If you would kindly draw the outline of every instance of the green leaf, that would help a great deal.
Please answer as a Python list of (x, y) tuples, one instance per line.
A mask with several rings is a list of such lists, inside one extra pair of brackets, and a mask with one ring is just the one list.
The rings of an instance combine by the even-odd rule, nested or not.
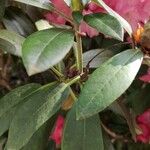
[(56, 28), (51, 28), (53, 29), (44, 30), (37, 32), (33, 34), (27, 38), (23, 45), (23, 52), (22, 50), (23, 57), (23, 61), (27, 71), (29, 75), (32, 75), (46, 70), (50, 68), (60, 62), (66, 55), (70, 50), (73, 44), (74, 40), (74, 35), (72, 31), (64, 29)]
[(123, 41), (124, 32), (122, 27), (118, 20), (114, 17), (108, 14), (96, 13), (98, 14), (93, 14), (85, 15), (84, 17), (84, 21), (91, 26), (96, 29), (100, 32), (104, 34), (105, 35), (107, 35), (117, 39)]
[(37, 21), (36, 20), (35, 24), (38, 31), (52, 28), (53, 26), (49, 24), (49, 22), (47, 20), (41, 19)]
[(57, 114), (55, 115), (51, 118), (38, 129), (31, 138), (30, 141), (20, 150), (30, 150), (28, 149), (33, 150), (47, 150), (49, 138), (51, 130), (53, 129)]
[(17, 33), (6, 30), (0, 30), (0, 49), (1, 49), (7, 52), (17, 56), (21, 56), (21, 52), (23, 43), (25, 39), (25, 38), (17, 34)]
[(5, 9), (5, 0), (0, 0), (0, 20), (3, 18)]
[(86, 65), (90, 62), (88, 61), (92, 61), (90, 63), (90, 66), (88, 67), (92, 68), (96, 68), (98, 67), (106, 61), (115, 54), (115, 52), (110, 50), (98, 49), (92, 49), (94, 50), (85, 51), (87, 52), (83, 53), (83, 66), (86, 67)]
[(73, 11), (72, 14), (72, 16), (75, 22), (79, 24), (80, 24), (83, 18), (82, 12), (80, 11)]
[(9, 131), (9, 133), (7, 147), (8, 150), (12, 150), (13, 149), (18, 150), (28, 143), (30, 139), (37, 130), (48, 120), (60, 109), (62, 101), (66, 99), (68, 97), (69, 93), (69, 89), (68, 89), (66, 84), (63, 83), (56, 86), (56, 85), (51, 86), (51, 84), (42, 87), (35, 93), (26, 98), (29, 100), (21, 106), (17, 113), (12, 121)]
[(132, 35), (132, 29), (130, 24), (123, 18), (108, 6), (105, 4), (103, 0), (97, 0), (95, 1), (99, 1), (98, 2), (107, 12), (118, 20), (122, 26), (128, 33), (131, 37)]
[(10, 6), (8, 7), (7, 7), (5, 11), (5, 15), (3, 19), (3, 23), (5, 27), (7, 30), (15, 32), (24, 37), (26, 37), (30, 35), (34, 32), (36, 31), (36, 30), (35, 26), (33, 22), (28, 15), (24, 13), (20, 8)]
[(22, 86), (13, 90), (9, 93), (4, 96), (4, 97), (0, 99), (0, 136), (6, 131), (7, 131), (9, 127), (13, 117), (14, 117), (15, 112), (19, 104), (20, 104), (25, 101), (24, 98), (29, 95), (29, 94), (33, 92), (41, 86), (38, 84), (27, 84), (29, 85)]
[(138, 115), (142, 114), (144, 111), (150, 108), (150, 95), (148, 94), (150, 91), (150, 86), (149, 84), (147, 85), (145, 86), (147, 87), (133, 91), (128, 97), (129, 104), (130, 104), (135, 114)]
[(67, 118), (65, 124), (62, 143), (62, 150), (104, 150), (103, 139), (102, 134), (99, 117), (100, 116), (96, 115), (87, 119), (77, 121), (76, 118), (75, 108), (74, 108), (68, 113)]
[(143, 59), (143, 55), (141, 51), (139, 50), (130, 49), (116, 55), (110, 59), (102, 65), (95, 71), (93, 73), (85, 84), (83, 90), (82, 90), (77, 103), (77, 119), (86, 118), (95, 114), (101, 111), (111, 104), (113, 102), (120, 96), (124, 93), (131, 84), (135, 77), (141, 65), (142, 59)]
[(23, 3), (29, 5), (44, 9), (48, 10), (52, 10), (52, 7), (49, 0), (13, 0), (15, 1)]
[(105, 131), (102, 132), (103, 134), (104, 148), (106, 150), (115, 150), (112, 143), (110, 138), (107, 134), (106, 132), (105, 134)]
[(22, 150), (30, 150), (28, 149), (33, 150), (43, 150), (47, 147), (46, 146), (48, 139), (48, 133), (49, 135), (48, 128), (49, 124), (47, 123), (46, 123), (41, 127), (40, 128), (35, 134), (34, 134), (29, 142), (26, 146), (21, 149)]

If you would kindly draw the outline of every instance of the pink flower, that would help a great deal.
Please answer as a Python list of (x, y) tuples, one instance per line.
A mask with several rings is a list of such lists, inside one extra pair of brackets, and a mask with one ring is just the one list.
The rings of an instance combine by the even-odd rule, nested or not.
[[(71, 17), (72, 11), (71, 10), (63, 0), (50, 0), (53, 4), (55, 8), (56, 8), (60, 11), (61, 11), (68, 16)], [(49, 12), (49, 13), (44, 14), (44, 16), (46, 19), (47, 20), (50, 22), (54, 23), (55, 24), (60, 24), (64, 25), (66, 22), (66, 20), (61, 16), (60, 16), (57, 14), (53, 12)]]
[(145, 82), (150, 82), (150, 67), (147, 72), (148, 73), (144, 75), (139, 78), (141, 80)]
[[(150, 0), (104, 0), (105, 3), (115, 11), (128, 21), (131, 25), (133, 29), (133, 31), (136, 31), (137, 28), (139, 23), (143, 23), (143, 24), (149, 20), (150, 14), (149, 7), (150, 9)], [(51, 0), (51, 1), (57, 9), (58, 9), (68, 16), (71, 16), (71, 10), (64, 1), (65, 0)], [(106, 12), (106, 11), (95, 3), (94, 2), (90, 2), (92, 3), (87, 4), (86, 8), (83, 11), (83, 15), (89, 14), (93, 13)], [(66, 22), (66, 20), (60, 16), (53, 12), (52, 12), (45, 14), (45, 18), (49, 21), (56, 24), (65, 24)], [(80, 28), (81, 32), (83, 32), (87, 34), (88, 36), (92, 37), (98, 35), (98, 32), (94, 29), (88, 25), (84, 22), (81, 22)]]
[[(64, 25), (66, 22), (66, 20), (62, 17), (53, 12), (49, 12), (49, 13), (44, 14), (45, 19), (52, 23), (57, 24)], [(71, 10), (63, 0), (51, 0), (51, 1), (56, 8), (61, 11), (68, 16), (71, 17), (71, 16), (72, 11)], [(100, 33), (95, 29), (93, 28), (88, 25), (87, 25), (83, 20), (80, 25), (80, 32), (84, 34), (84, 33), (88, 35), (89, 37), (93, 37), (98, 35)], [(91, 4), (88, 4), (86, 8), (83, 12), (83, 15), (99, 12), (102, 12), (103, 10), (103, 9), (94, 3), (89, 3)]]
[(148, 143), (150, 140), (150, 109), (147, 110), (142, 114), (138, 116), (137, 116), (136, 120), (138, 125), (141, 130), (141, 133), (137, 135), (137, 141), (143, 142), (144, 143)]
[[(150, 16), (150, 10), (149, 12), (150, 5), (150, 1), (148, 0), (104, 0), (107, 5), (109, 6), (115, 11), (128, 21), (131, 25), (133, 29), (134, 32), (137, 29), (138, 25), (138, 23), (144, 23), (148, 21)], [(134, 16), (133, 14), (134, 12)]]
[(62, 134), (64, 126), (64, 117), (60, 115), (59, 115), (56, 121), (54, 130), (53, 131), (51, 135), (50, 136), (51, 139), (55, 141), (56, 145), (60, 145), (61, 144)]

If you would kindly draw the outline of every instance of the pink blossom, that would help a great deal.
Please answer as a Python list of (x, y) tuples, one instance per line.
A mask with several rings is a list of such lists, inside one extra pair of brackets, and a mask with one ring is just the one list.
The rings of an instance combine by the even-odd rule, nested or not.
[(148, 73), (144, 75), (139, 78), (141, 80), (145, 82), (150, 82), (150, 67), (147, 72)]
[[(62, 16), (60, 16), (57, 14), (53, 12), (49, 12), (49, 13), (44, 14), (45, 19), (52, 23), (57, 24), (63, 25), (67, 22), (66, 21)], [(51, 1), (56, 8), (61, 11), (68, 16), (71, 17), (72, 10), (71, 12), (71, 10), (66, 4), (63, 0), (51, 0)], [(83, 21), (82, 21), (80, 25), (80, 32), (84, 34), (84, 33), (88, 35), (90, 37), (96, 36), (100, 33), (95, 29), (93, 28), (88, 25)], [(89, 3), (84, 11), (83, 9), (83, 15), (99, 12), (101, 12), (104, 10), (101, 7), (94, 3), (90, 3), (90, 5)]]
[(61, 143), (62, 135), (64, 124), (64, 117), (60, 115), (59, 115), (56, 121), (54, 130), (53, 131), (50, 137), (51, 139), (55, 141), (56, 145), (60, 145)]
[[(92, 38), (93, 37), (98, 35), (99, 33), (97, 30), (91, 27), (83, 21), (82, 21), (80, 25), (80, 31), (87, 34), (88, 36)], [(83, 11), (82, 14), (85, 15), (95, 13), (101, 12), (104, 10), (102, 8), (95, 3), (91, 3), (93, 2), (89, 3)]]
[[(55, 8), (56, 8), (60, 11), (61, 11), (69, 17), (71, 17), (72, 10), (71, 12), (71, 10), (63, 0), (50, 0), (53, 4)], [(47, 20), (50, 22), (51, 22), (55, 24), (60, 24), (64, 25), (66, 22), (66, 20), (61, 16), (53, 12), (49, 12), (49, 13), (44, 14), (44, 16), (46, 19)]]
[(104, 0), (107, 5), (109, 6), (115, 11), (128, 21), (131, 25), (133, 29), (134, 32), (137, 29), (138, 25), (138, 23), (144, 23), (148, 21), (150, 16), (150, 10), (149, 12), (150, 5), (150, 1), (148, 0)]
[(141, 133), (137, 135), (137, 141), (143, 142), (144, 143), (148, 143), (150, 140), (150, 109), (147, 110), (142, 114), (136, 117), (138, 118), (136, 118), (137, 124), (141, 130)]
[[(104, 0), (105, 3), (115, 11), (128, 21), (131, 25), (133, 29), (133, 31), (136, 31), (137, 28), (139, 23), (144, 23), (148, 21), (150, 16), (150, 10), (149, 12), (150, 4), (150, 0)], [(71, 16), (71, 10), (64, 1), (65, 0), (51, 0), (51, 1), (57, 9), (58, 9), (68, 16)], [(88, 4), (87, 5), (83, 11), (83, 15), (94, 13), (102, 12), (106, 12), (106, 11), (95, 3), (93, 2), (92, 2)], [(66, 20), (60, 16), (53, 12), (52, 12), (45, 14), (45, 18), (49, 21), (56, 24), (65, 24), (66, 22)], [(98, 32), (94, 29), (82, 21), (80, 27), (81, 32), (83, 32), (87, 34), (88, 36), (92, 37), (98, 35)]]

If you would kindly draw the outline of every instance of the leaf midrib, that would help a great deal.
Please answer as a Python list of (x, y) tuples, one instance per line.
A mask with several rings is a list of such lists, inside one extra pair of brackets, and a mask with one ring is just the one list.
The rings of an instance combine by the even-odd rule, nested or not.
[(44, 44), (43, 50), (41, 51), (40, 52), (37, 56), (37, 59), (34, 63), (34, 65), (37, 64), (38, 60), (39, 62), (39, 59), (44, 52), (44, 51), (51, 42), (56, 39), (56, 37), (65, 32), (67, 31), (65, 30), (62, 31), (58, 33), (47, 42), (45, 46)]
[[(41, 112), (39, 111), (45, 107), (43, 106), (47, 106), (45, 105), (50, 101), (46, 101), (42, 106), (37, 109), (37, 111), (36, 111), (31, 115), (29, 117), (27, 121), (25, 122), (24, 127), (27, 127), (28, 124), (30, 124), (32, 118), (39, 112)], [(65, 88), (68, 86), (63, 86), (62, 88), (53, 95), (54, 96), (49, 99), (54, 99), (55, 96)], [(24, 145), (23, 146), (29, 141), (27, 141), (23, 143)], [(57, 101), (56, 100), (54, 105), (57, 104), (55, 103), (59, 101)], [(34, 133), (29, 137), (31, 138)], [(21, 130), (23, 134), (23, 132), (25, 131)], [(38, 130), (37, 127), (36, 130)], [(21, 133), (21, 132), (20, 131), (20, 133)], [(20, 146), (20, 148), (21, 148), (21, 147)]]
[[(98, 93), (110, 82), (112, 78), (114, 78), (117, 73), (121, 71), (120, 70), (124, 67), (122, 67), (116, 71), (113, 76), (113, 77), (108, 80), (107, 79), (107, 83), (106, 81), (104, 85), (101, 89), (100, 87), (100, 91), (99, 89), (94, 96), (93, 95), (93, 99), (92, 97), (88, 103), (87, 102), (84, 108), (81, 110), (83, 111), (79, 113), (82, 114), (81, 116), (83, 116), (83, 112), (87, 109), (88, 106), (92, 103), (94, 99), (97, 95), (97, 93)], [(136, 55), (137, 55), (139, 51), (138, 51), (136, 52), (135, 53), (135, 54), (127, 60), (124, 64), (125, 65)]]
[[(118, 32), (116, 32), (106, 24), (102, 21), (100, 21), (100, 19), (96, 16), (92, 14), (93, 15), (89, 15), (94, 17), (92, 18), (95, 18), (97, 22), (99, 22), (105, 26), (110, 30), (111, 30), (113, 34), (114, 34), (120, 39), (121, 39), (119, 35), (116, 33)], [(88, 22), (91, 23), (91, 21)], [(117, 21), (118, 21), (118, 20), (117, 19)], [(122, 31), (121, 32), (122, 34)]]

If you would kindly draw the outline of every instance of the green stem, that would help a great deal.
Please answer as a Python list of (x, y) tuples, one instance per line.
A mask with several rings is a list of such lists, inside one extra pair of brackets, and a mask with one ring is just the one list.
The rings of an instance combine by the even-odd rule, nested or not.
[(72, 89), (70, 87), (70, 94), (74, 101), (78, 100), (77, 99)]
[(76, 58), (77, 64), (77, 68), (79, 71), (81, 75), (83, 72), (83, 59), (82, 56), (83, 58), (82, 54), (83, 50), (82, 49), (82, 42), (80, 34), (78, 33), (79, 31), (79, 25), (78, 25), (75, 23), (74, 23), (73, 19), (69, 17), (61, 11), (56, 8), (53, 6), (51, 6), (53, 10), (54, 11), (56, 11), (54, 12), (60, 15), (64, 18), (74, 26), (76, 39), (77, 45), (77, 60)]
[(77, 25), (73, 26), (75, 27), (75, 31), (77, 31), (75, 33), (77, 46), (76, 55), (77, 59), (76, 57), (77, 69), (78, 69), (80, 74), (84, 73), (83, 72), (83, 56), (82, 52), (83, 54), (82, 44), (82, 40), (80, 34), (78, 33), (79, 29), (79, 26)]
[(136, 142), (136, 134), (134, 125), (132, 119), (130, 112), (126, 106), (122, 101), (120, 98), (118, 101), (117, 101), (119, 105), (126, 120), (129, 127), (129, 129), (132, 135), (133, 140)]
[(66, 83), (68, 87), (69, 86), (70, 86), (80, 80), (80, 76), (76, 76), (76, 77), (70, 80), (68, 80), (70, 81)]
[(60, 72), (54, 67), (51, 68), (54, 73), (60, 78), (64, 78), (64, 75)]

